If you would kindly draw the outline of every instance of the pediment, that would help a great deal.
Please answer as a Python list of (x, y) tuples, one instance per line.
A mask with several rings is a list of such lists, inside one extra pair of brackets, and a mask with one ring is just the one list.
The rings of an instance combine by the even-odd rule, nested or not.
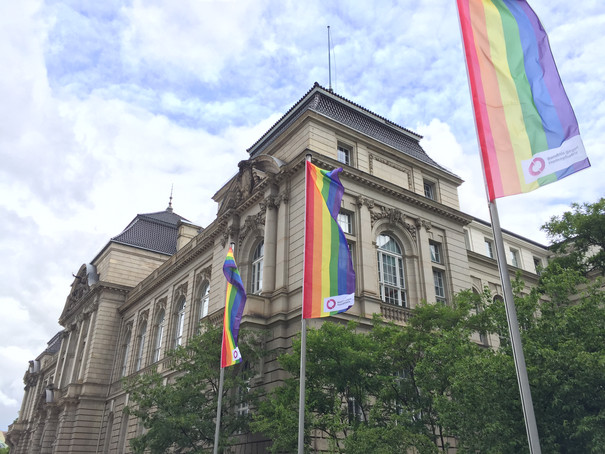
[(71, 289), (66, 301), (64, 309), (61, 318), (74, 308), (90, 290), (91, 286), (98, 282), (99, 278), (95, 266), (91, 264), (83, 264), (78, 270), (77, 274), (73, 275), (74, 279), (71, 285)]

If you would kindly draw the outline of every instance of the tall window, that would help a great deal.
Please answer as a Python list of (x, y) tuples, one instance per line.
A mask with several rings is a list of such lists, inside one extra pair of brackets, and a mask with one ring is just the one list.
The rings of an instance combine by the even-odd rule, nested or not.
[(432, 182), (425, 180), (424, 180), (423, 184), (425, 197), (432, 200), (435, 200), (435, 184)]
[(484, 240), (486, 248), (486, 253), (488, 257), (493, 258), (494, 258), (493, 248), (493, 244), (492, 240), (485, 238), (484, 239)]
[(337, 151), (337, 160), (342, 163), (349, 165), (351, 164), (351, 150), (347, 147), (340, 145), (339, 144)]
[(178, 306), (175, 322), (174, 341), (174, 346), (175, 348), (182, 345), (183, 337), (185, 316), (186, 302), (185, 298), (182, 298)]
[(441, 269), (433, 268), (433, 272), (435, 292), (437, 302), (445, 303), (446, 301), (445, 289), (444, 280), (444, 273)]
[(543, 268), (542, 261), (539, 257), (533, 257), (533, 261), (536, 273), (536, 274), (540, 275)]
[(208, 315), (209, 299), (210, 286), (208, 281), (204, 281), (201, 287), (198, 312), (198, 319), (200, 320)]
[(165, 312), (163, 309), (158, 315), (156, 323), (155, 331), (155, 335), (153, 357), (153, 362), (157, 362), (160, 358), (162, 343), (164, 334), (165, 324)]
[(262, 290), (263, 268), (264, 248), (264, 241), (261, 241), (256, 248), (253, 255), (252, 268), (252, 293), (260, 293)]
[(405, 284), (403, 260), (402, 250), (395, 240), (389, 235), (383, 234), (378, 236), (377, 241), (377, 246), (379, 281), (381, 299), (386, 303), (404, 307), (407, 307)]
[(135, 370), (137, 371), (141, 369), (143, 365), (143, 356), (145, 343), (146, 339), (147, 323), (145, 320), (142, 325), (140, 329), (138, 344)]
[(124, 377), (126, 375), (127, 371), (128, 362), (130, 354), (131, 338), (131, 328), (128, 326), (123, 347), (123, 358), (121, 372), (121, 377)]
[(441, 264), (442, 262), (442, 249), (441, 244), (433, 241), (430, 241), (429, 246), (430, 246), (431, 260), (432, 262)]
[(518, 250), (511, 248), (510, 250), (511, 264), (515, 267), (519, 267), (519, 254)]
[(347, 212), (340, 212), (337, 217), (337, 221), (344, 233), (352, 234), (352, 223), (351, 214)]

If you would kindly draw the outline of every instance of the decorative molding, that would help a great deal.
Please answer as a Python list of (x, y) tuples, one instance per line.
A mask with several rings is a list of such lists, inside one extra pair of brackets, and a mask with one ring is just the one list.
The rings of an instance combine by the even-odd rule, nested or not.
[(406, 215), (402, 211), (395, 208), (388, 208), (384, 206), (380, 206), (380, 211), (370, 211), (371, 221), (372, 228), (378, 220), (383, 219), (387, 219), (388, 223), (394, 225), (400, 225), (407, 229), (410, 234), (415, 241), (417, 237), (417, 227), (406, 221)]
[(194, 281), (194, 291), (198, 292), (197, 291), (204, 281), (207, 280), (209, 281), (211, 277), (212, 265), (207, 266), (209, 267), (204, 268), (198, 272), (195, 276)]
[(380, 156), (369, 153), (369, 173), (374, 175), (374, 166), (373, 161), (375, 160), (381, 163), (393, 168), (407, 175), (408, 182), (408, 189), (411, 190), (413, 189), (412, 180), (410, 170), (400, 165), (386, 159)]
[(225, 228), (222, 234), (221, 243), (222, 247), (224, 248), (227, 243), (229, 239), (237, 230), (238, 229), (234, 228), (232, 225)]
[(356, 204), (359, 208), (360, 207), (364, 205), (366, 206), (371, 210), (375, 205), (375, 201), (372, 199), (367, 198), (362, 196), (357, 196), (356, 200)]
[(255, 215), (251, 215), (247, 216), (244, 222), (244, 227), (241, 229), (239, 237), (239, 244), (240, 246), (249, 233), (260, 228), (260, 227), (265, 225), (266, 213), (261, 206), (261, 211)]
[(174, 302), (178, 302), (181, 298), (186, 298), (187, 291), (188, 287), (188, 282), (186, 282), (182, 284), (176, 287), (176, 288), (173, 295), (173, 300)]

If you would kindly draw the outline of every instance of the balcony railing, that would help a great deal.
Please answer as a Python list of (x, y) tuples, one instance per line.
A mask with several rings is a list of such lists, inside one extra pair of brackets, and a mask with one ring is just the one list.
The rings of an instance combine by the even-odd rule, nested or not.
[(387, 321), (392, 321), (399, 324), (404, 324), (408, 322), (411, 316), (411, 311), (410, 309), (382, 303), (381, 306), (381, 314), (383, 318)]

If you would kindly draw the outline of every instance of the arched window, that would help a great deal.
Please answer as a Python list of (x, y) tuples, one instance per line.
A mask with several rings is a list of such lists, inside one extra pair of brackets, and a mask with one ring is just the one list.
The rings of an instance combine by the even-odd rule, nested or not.
[(186, 301), (183, 297), (178, 305), (175, 322), (174, 339), (174, 346), (175, 348), (182, 345), (184, 327), (185, 315)]
[(264, 241), (261, 241), (257, 246), (255, 250), (253, 255), (252, 266), (252, 293), (258, 294), (262, 291), (263, 268), (264, 248)]
[(394, 238), (386, 234), (382, 234), (377, 237), (376, 243), (377, 245), (377, 250), (379, 281), (381, 299), (386, 303), (407, 308), (403, 258), (402, 250)]
[(200, 320), (208, 315), (209, 299), (210, 286), (208, 281), (204, 281), (200, 288), (198, 306), (198, 320)]
[(146, 340), (147, 323), (148, 322), (144, 321), (140, 329), (138, 343), (136, 362), (135, 370), (138, 371), (143, 367), (143, 360), (144, 348)]
[(127, 368), (130, 354), (131, 340), (132, 329), (128, 326), (123, 347), (123, 359), (121, 371), (121, 377), (126, 376), (127, 372)]
[(157, 317), (156, 321), (155, 330), (154, 343), (153, 358), (153, 362), (157, 362), (160, 358), (162, 343), (164, 334), (165, 324), (165, 311), (161, 310)]

